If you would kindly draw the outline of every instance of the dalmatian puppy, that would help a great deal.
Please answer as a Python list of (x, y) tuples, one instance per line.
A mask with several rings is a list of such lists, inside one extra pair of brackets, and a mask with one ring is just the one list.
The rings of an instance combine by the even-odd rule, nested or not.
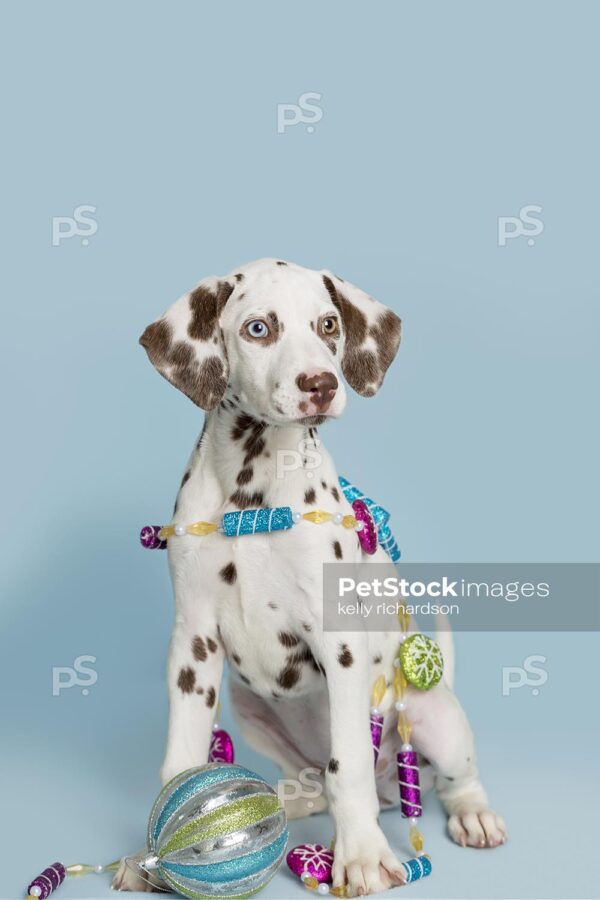
[[(322, 629), (323, 562), (364, 560), (355, 532), (330, 522), (316, 526), (304, 521), (289, 530), (230, 539), (216, 532), (203, 537), (186, 535), (169, 539), (168, 552), (176, 609), (168, 662), (169, 728), (161, 781), (206, 762), (225, 660), (229, 661), (231, 697), (245, 740), (278, 764), (286, 779), (297, 779), (306, 768), (317, 769), (324, 789), (316, 800), (292, 799), (286, 810), (293, 818), (329, 809), (335, 825), (334, 884), (348, 883), (353, 895), (374, 893), (403, 882), (402, 868), (378, 823), (379, 809), (397, 803), (396, 756), (398, 745), (391, 686), (380, 706), (387, 715), (379, 761), (375, 773), (369, 727), (370, 689), (382, 673), (391, 685), (398, 633), (327, 632)], [(187, 465), (176, 501), (172, 522), (219, 521), (226, 511), (287, 505), (300, 512), (321, 508), (336, 513), (353, 513), (338, 486), (337, 470), (316, 432), (321, 424), (342, 414), (346, 403), (344, 380), (362, 396), (374, 396), (398, 350), (402, 325), (396, 314), (356, 287), (327, 271), (313, 271), (289, 262), (267, 259), (245, 265), (224, 278), (207, 278), (146, 329), (140, 340), (155, 368), (207, 413), (203, 431)], [(409, 690), (407, 702), (415, 747), (429, 763), (421, 779), (436, 786), (447, 812), (450, 836), (462, 846), (493, 847), (506, 840), (503, 820), (490, 809), (478, 775), (472, 732), (447, 678), (427, 693)], [(148, 890), (150, 886), (122, 864), (112, 886), (127, 890)], [(370, 561), (389, 562), (380, 548)]]

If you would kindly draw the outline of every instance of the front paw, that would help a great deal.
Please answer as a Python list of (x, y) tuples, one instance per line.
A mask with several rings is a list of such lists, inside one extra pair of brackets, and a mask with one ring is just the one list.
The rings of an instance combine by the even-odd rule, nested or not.
[(448, 832), (455, 842), (464, 847), (469, 846), (477, 848), (493, 848), (506, 842), (507, 838), (504, 820), (492, 810), (486, 808), (478, 811), (469, 810), (459, 811), (449, 816), (448, 823)]
[(353, 897), (380, 892), (405, 883), (405, 874), (404, 869), (391, 850), (385, 837), (379, 826), (367, 829), (358, 826), (349, 833), (337, 834), (335, 843), (333, 873), (333, 883), (336, 888), (347, 883), (349, 892)]

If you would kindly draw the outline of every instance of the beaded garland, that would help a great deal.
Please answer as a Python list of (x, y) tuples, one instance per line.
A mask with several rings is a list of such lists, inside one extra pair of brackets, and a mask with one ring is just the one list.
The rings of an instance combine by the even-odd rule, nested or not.
[(400, 551), (389, 527), (389, 513), (344, 478), (338, 478), (345, 497), (352, 506), (354, 515), (344, 515), (319, 509), (302, 513), (294, 511), (288, 506), (236, 510), (225, 513), (220, 522), (199, 521), (186, 525), (177, 522), (166, 526), (145, 525), (140, 532), (140, 543), (147, 549), (166, 549), (169, 538), (187, 535), (204, 536), (215, 532), (228, 537), (234, 537), (288, 530), (304, 520), (316, 524), (322, 524), (329, 521), (357, 532), (360, 545), (366, 554), (373, 554), (380, 544), (393, 561), (400, 559)]
[(46, 900), (63, 882), (67, 876), (80, 876), (93, 873), (100, 874), (107, 872), (115, 872), (119, 866), (121, 860), (117, 860), (107, 865), (76, 864), (67, 866), (57, 861), (45, 869), (28, 885), (26, 900)]

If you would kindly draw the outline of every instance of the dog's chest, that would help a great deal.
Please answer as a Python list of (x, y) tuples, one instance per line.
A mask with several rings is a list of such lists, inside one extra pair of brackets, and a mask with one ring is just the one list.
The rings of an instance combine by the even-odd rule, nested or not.
[(292, 696), (310, 692), (319, 687), (323, 680), (322, 668), (309, 649), (310, 635), (319, 626), (321, 601), (321, 564), (314, 554), (313, 537), (308, 543), (292, 533), (245, 537), (232, 542), (231, 552), (236, 581), (230, 592), (222, 592), (218, 612), (220, 632), (233, 674), (264, 696)]
[[(322, 626), (323, 563), (355, 561), (361, 556), (356, 534), (331, 520), (320, 525), (302, 517), (289, 530), (233, 537), (212, 534), (199, 545), (195, 568), (202, 591), (216, 606), (218, 628), (233, 673), (260, 695), (290, 696), (311, 692), (324, 684), (321, 662), (310, 651), (311, 639)], [(236, 439), (218, 447), (207, 441), (207, 458), (199, 455), (180, 497), (178, 514), (185, 521), (206, 518), (218, 520), (234, 506), (243, 509), (289, 507), (300, 515), (323, 510), (339, 518), (352, 511), (339, 488), (337, 474), (324, 449), (319, 449), (319, 466), (311, 470), (309, 451), (283, 451), (277, 444), (277, 435), (240, 447), (257, 454), (251, 460), (238, 458)]]

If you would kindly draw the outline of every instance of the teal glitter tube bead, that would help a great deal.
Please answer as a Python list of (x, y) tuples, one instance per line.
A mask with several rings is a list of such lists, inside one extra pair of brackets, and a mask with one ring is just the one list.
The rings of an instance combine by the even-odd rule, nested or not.
[(285, 507), (250, 509), (225, 513), (222, 520), (222, 529), (224, 534), (229, 537), (261, 533), (268, 533), (281, 530), (288, 530), (294, 525), (291, 507)]
[(380, 544), (385, 551), (390, 557), (393, 562), (400, 560), (401, 552), (388, 524), (387, 523), (379, 526), (378, 535)]
[(429, 857), (425, 855), (414, 858), (412, 858), (402, 863), (406, 876), (406, 883), (409, 883), (425, 877), (431, 874), (432, 868), (431, 861)]
[(361, 500), (368, 508), (376, 525), (379, 543), (393, 562), (399, 561), (401, 554), (400, 550), (388, 523), (390, 516), (389, 512), (345, 478), (340, 476), (338, 480), (347, 501), (351, 503), (356, 500)]

